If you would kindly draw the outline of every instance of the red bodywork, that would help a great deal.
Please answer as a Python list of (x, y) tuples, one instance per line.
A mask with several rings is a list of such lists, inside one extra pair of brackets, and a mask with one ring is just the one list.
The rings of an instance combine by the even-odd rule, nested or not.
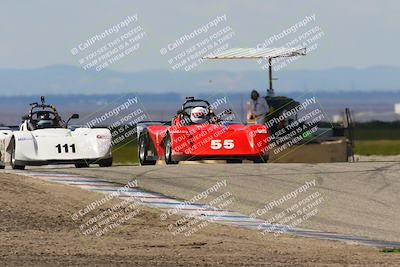
[(179, 115), (173, 119), (172, 126), (158, 125), (151, 125), (147, 127), (148, 136), (151, 142), (154, 153), (153, 157), (160, 159), (164, 158), (165, 148), (165, 139), (168, 134), (171, 141), (171, 152), (174, 160), (218, 159), (263, 159), (268, 158), (268, 130), (266, 126), (262, 125), (223, 124), (223, 123), (191, 125), (182, 125)]

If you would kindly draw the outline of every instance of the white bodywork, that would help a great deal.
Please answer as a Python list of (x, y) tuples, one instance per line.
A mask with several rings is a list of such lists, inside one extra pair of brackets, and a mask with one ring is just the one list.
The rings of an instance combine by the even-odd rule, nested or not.
[(0, 168), (4, 168), (4, 167), (6, 164), (6, 162), (10, 162), (10, 158), (8, 153), (6, 153), (6, 142), (10, 139), (8, 138), (12, 135), (12, 131), (8, 129), (0, 129)]
[(76, 128), (77, 129), (55, 128), (40, 129), (29, 131), (27, 125), (28, 121), (24, 121), (21, 125), (19, 131), (4, 130), (0, 130), (0, 154), (1, 152), (0, 164), (10, 163), (11, 157), (11, 151), (15, 141), (15, 161), (20, 165), (37, 165), (58, 164), (77, 163), (83, 161), (96, 164), (99, 160), (112, 159), (112, 154), (111, 133), (109, 129)]

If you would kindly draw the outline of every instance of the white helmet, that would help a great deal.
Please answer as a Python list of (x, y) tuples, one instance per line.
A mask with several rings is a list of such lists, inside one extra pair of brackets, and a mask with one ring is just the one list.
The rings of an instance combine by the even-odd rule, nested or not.
[(196, 107), (191, 110), (190, 118), (193, 123), (198, 124), (205, 123), (207, 120), (207, 115), (208, 113), (206, 108), (200, 107)]

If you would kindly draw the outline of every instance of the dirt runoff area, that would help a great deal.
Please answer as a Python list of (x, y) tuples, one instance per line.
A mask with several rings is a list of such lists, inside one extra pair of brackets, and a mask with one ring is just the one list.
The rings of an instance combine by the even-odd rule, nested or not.
[[(89, 204), (104, 198), (104, 195), (86, 191), (75, 187), (47, 183), (36, 179), (8, 174), (0, 172), (0, 266), (44, 266), (67, 265), (107, 266), (112, 265), (147, 266), (259, 266), (263, 265), (286, 266), (341, 266), (345, 265), (364, 266), (400, 266), (400, 253), (384, 253), (378, 249), (329, 241), (325, 241), (281, 235), (277, 238), (273, 234), (263, 235), (259, 232), (214, 224), (210, 224), (191, 235), (173, 234), (168, 226), (177, 222), (180, 218), (169, 218), (164, 221), (160, 220), (160, 211), (141, 206), (139, 211), (127, 221), (100, 236), (83, 232), (81, 227), (84, 218), (72, 219), (72, 215), (83, 209)], [(98, 215), (115, 208), (116, 198), (90, 212)], [(129, 212), (126, 206), (123, 212)]]

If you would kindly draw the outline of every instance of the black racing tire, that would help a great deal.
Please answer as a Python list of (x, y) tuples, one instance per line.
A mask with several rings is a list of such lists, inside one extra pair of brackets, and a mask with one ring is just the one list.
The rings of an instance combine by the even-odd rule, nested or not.
[(75, 163), (75, 167), (78, 168), (86, 168), (90, 167), (90, 164), (86, 162), (83, 162), (79, 163)]
[(168, 165), (172, 165), (180, 163), (178, 162), (180, 161), (176, 161), (172, 160), (172, 148), (171, 139), (169, 133), (167, 133), (164, 142), (164, 149), (165, 153), (164, 157), (165, 159), (165, 163)]
[(244, 161), (241, 159), (229, 159), (225, 161), (229, 164), (240, 164)]
[(258, 157), (256, 157), (252, 159), (253, 163), (258, 163), (256, 164), (263, 163), (267, 163), (269, 159), (269, 156), (267, 155), (261, 155)]
[(25, 168), (25, 166), (23, 165), (19, 165), (15, 164), (16, 161), (15, 156), (15, 152), (16, 148), (15, 139), (13, 139), (11, 145), (11, 154), (10, 152), (11, 156), (10, 164), (12, 168), (12, 169), (17, 170), (24, 170)]
[(150, 141), (147, 133), (145, 132), (143, 133), (141, 133), (139, 137), (138, 147), (138, 151), (139, 161), (140, 165), (154, 165), (156, 164), (156, 160), (151, 159), (148, 159), (148, 151), (150, 147)]
[(1, 165), (0, 164), (0, 169), (5, 169), (5, 166)]
[(112, 158), (104, 159), (100, 160), (99, 163), (99, 167), (111, 167), (113, 162), (113, 158), (111, 157)]

